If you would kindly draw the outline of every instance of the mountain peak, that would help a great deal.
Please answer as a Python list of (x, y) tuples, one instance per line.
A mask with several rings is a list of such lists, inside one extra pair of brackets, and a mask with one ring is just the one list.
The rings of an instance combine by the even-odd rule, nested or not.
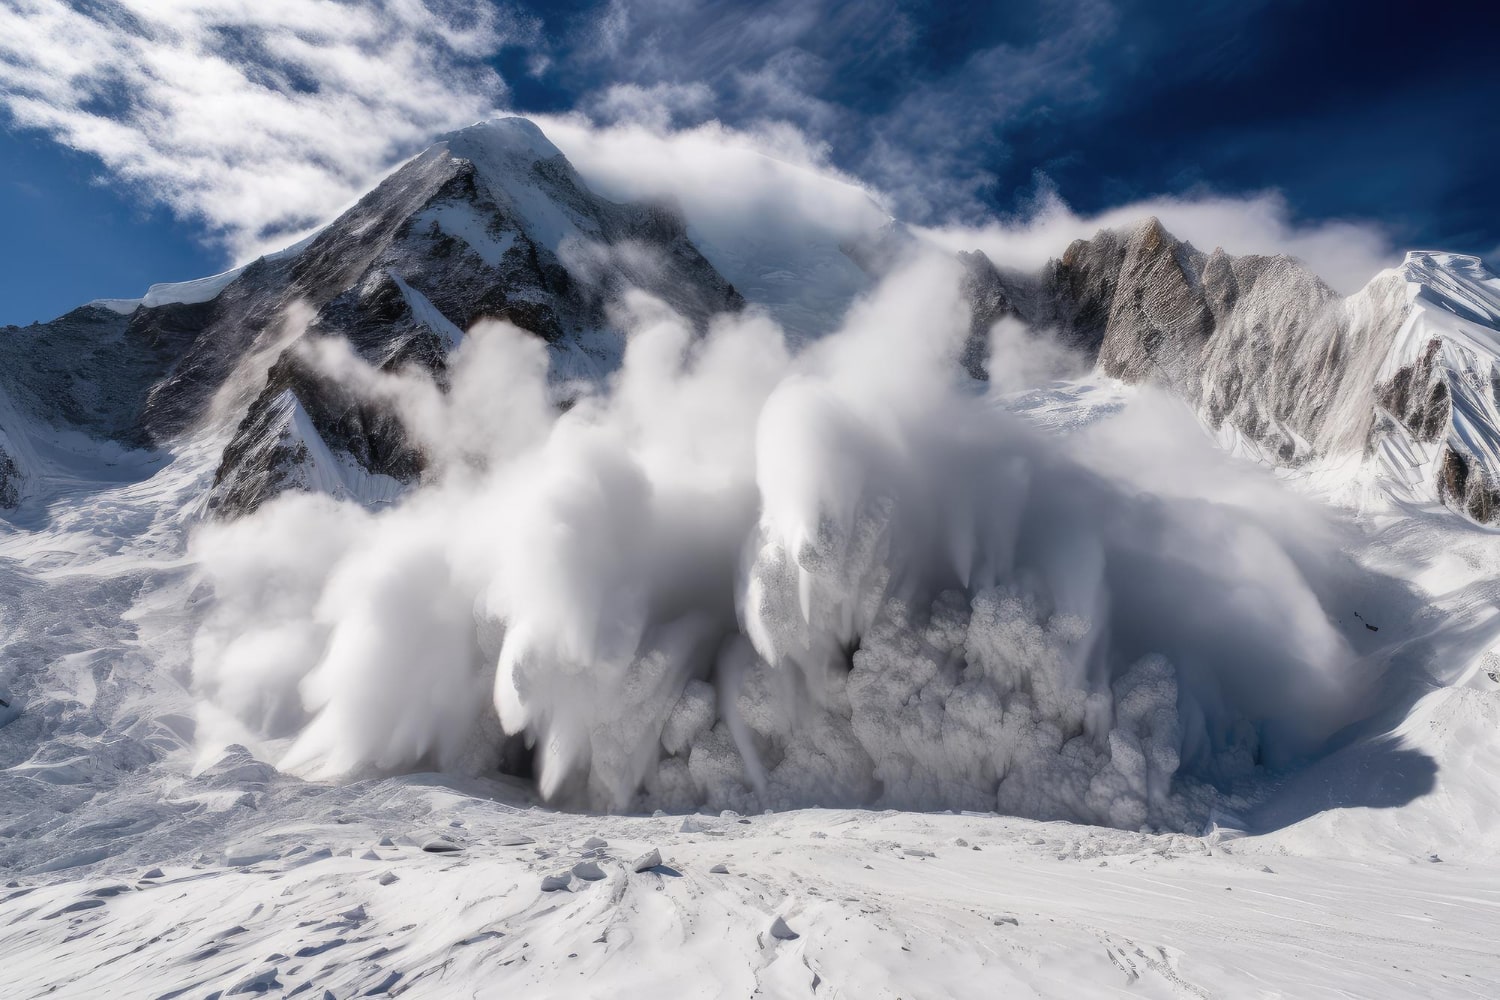
[(560, 151), (534, 122), (524, 117), (508, 116), (480, 121), (438, 137), (434, 145), (445, 145), (453, 155), (473, 161), (502, 161), (510, 166), (550, 159), (562, 155)]

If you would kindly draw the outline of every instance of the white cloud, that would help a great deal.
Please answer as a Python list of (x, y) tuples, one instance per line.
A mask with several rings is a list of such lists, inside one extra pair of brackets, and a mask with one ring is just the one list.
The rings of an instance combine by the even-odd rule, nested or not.
[(722, 225), (781, 224), (801, 230), (820, 230), (851, 238), (886, 220), (875, 192), (827, 164), (827, 149), (801, 130), (780, 122), (752, 130), (733, 129), (714, 121), (686, 129), (671, 130), (634, 120), (603, 128), (581, 115), (532, 117), (593, 187), (607, 197), (625, 200), (674, 198), (684, 206), (690, 219)]
[(1205, 251), (1221, 246), (1231, 254), (1287, 254), (1301, 259), (1335, 289), (1347, 295), (1364, 286), (1377, 272), (1400, 261), (1387, 232), (1373, 223), (1335, 220), (1306, 224), (1297, 224), (1283, 195), (1271, 190), (1247, 196), (1158, 197), (1126, 204), (1092, 216), (1079, 216), (1052, 192), (1044, 192), (1035, 211), (1026, 220), (970, 228), (954, 227), (921, 230), (938, 245), (954, 250), (982, 249), (998, 266), (1032, 270), (1060, 254), (1072, 240), (1089, 238), (1101, 229), (1126, 227), (1154, 215), (1170, 233)]
[[(505, 97), (505, 84), (482, 59), (504, 43), (538, 44), (539, 27), (477, 4), (472, 10), (441, 0), (124, 0), (76, 9), (59, 0), (17, 0), (0, 7), (0, 104), (16, 124), (45, 131), (59, 142), (99, 157), (111, 178), (201, 224), (238, 259), (284, 246), (370, 188), (384, 173), (447, 129), (488, 115)], [(728, 97), (703, 81), (615, 82), (584, 101), (600, 127), (577, 115), (537, 119), (592, 184), (610, 198), (675, 198), (738, 282), (751, 262), (726, 259), (768, 249), (759, 233), (779, 234), (802, 246), (811, 237), (829, 246), (867, 234), (885, 221), (882, 206), (922, 204), (911, 185), (929, 194), (947, 185), (950, 203), (964, 203), (982, 177), (956, 172), (949, 117), (937, 112), (954, 95), (919, 90), (902, 103), (899, 156), (882, 144), (891, 130), (878, 129), (874, 148), (863, 160), (864, 184), (831, 167), (827, 138), (837, 131), (835, 109), (805, 95), (821, 64), (784, 54), (726, 80), (728, 89), (753, 99), (767, 117), (737, 129), (712, 121), (673, 131), (674, 124), (708, 119)], [(1156, 198), (1082, 218), (1052, 196), (1028, 219), (928, 231), (944, 247), (985, 250), (1000, 264), (1033, 268), (1077, 238), (1154, 213), (1176, 234), (1208, 250), (1218, 244), (1233, 252), (1285, 252), (1301, 257), (1340, 290), (1353, 290), (1394, 259), (1386, 234), (1370, 225), (1342, 221), (1298, 226), (1279, 194), (1248, 196)], [(1031, 53), (989, 54), (965, 67), (963, 80), (1005, 78), (996, 115), (1045, 83), (1019, 68), (1034, 56), (1071, 53), (1109, 27), (1104, 17)], [(632, 40), (641, 10), (614, 4), (594, 26), (606, 42)], [(735, 33), (764, 43), (768, 27), (750, 18)], [(658, 17), (683, 13), (669, 1), (652, 8)]]
[(700, 82), (686, 84), (660, 83), (647, 87), (629, 83), (612, 85), (590, 102), (594, 116), (606, 121), (641, 124), (658, 129), (666, 129), (681, 118), (701, 118), (710, 113), (716, 95), (707, 85)]
[(486, 115), (504, 95), (504, 83), (482, 60), (505, 42), (530, 40), (537, 28), (480, 5), (468, 10), (437, 0), (120, 0), (79, 10), (59, 0), (15, 0), (0, 7), (0, 103), (18, 126), (42, 130), (61, 143), (98, 157), (113, 177), (205, 226), (240, 258), (277, 247), (366, 190), (381, 174), (442, 131)]
[[(870, 237), (886, 220), (890, 195), (831, 166), (827, 147), (809, 133), (786, 122), (763, 123), (752, 129), (734, 129), (715, 121), (687, 129), (666, 129), (645, 113), (642, 119), (602, 128), (581, 116), (539, 116), (536, 120), (592, 186), (607, 196), (621, 200), (675, 199), (710, 249), (736, 242), (769, 253), (785, 244), (840, 244)], [(1171, 233), (1207, 252), (1219, 245), (1232, 254), (1286, 254), (1300, 258), (1341, 293), (1355, 292), (1381, 270), (1400, 261), (1389, 234), (1375, 223), (1345, 220), (1298, 222), (1283, 195), (1273, 190), (1247, 195), (1158, 196), (1084, 216), (1072, 210), (1054, 190), (1043, 189), (1024, 218), (985, 221), (977, 226), (917, 227), (916, 232), (949, 251), (983, 250), (997, 265), (1031, 271), (1063, 253), (1072, 240), (1089, 238), (1104, 228), (1126, 228), (1155, 215)]]
[(751, 301), (767, 306), (797, 337), (831, 331), (851, 299), (868, 285), (867, 279), (840, 247), (872, 235), (890, 220), (874, 192), (828, 165), (826, 148), (787, 123), (765, 123), (752, 130), (731, 129), (715, 121), (675, 131), (635, 121), (602, 128), (580, 115), (536, 117), (537, 122), (596, 192), (617, 201), (668, 201), (680, 207), (701, 252)]

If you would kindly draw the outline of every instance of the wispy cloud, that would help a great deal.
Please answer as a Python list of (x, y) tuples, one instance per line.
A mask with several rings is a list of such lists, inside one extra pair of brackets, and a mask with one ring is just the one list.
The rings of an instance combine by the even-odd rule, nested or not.
[(1097, 53), (1122, 31), (1113, 0), (1068, 0), (1035, 17), (1002, 11), (942, 28), (965, 43), (950, 61), (928, 65), (937, 27), (888, 0), (780, 0), (742, 8), (689, 0), (604, 3), (545, 38), (540, 21), (489, 4), (440, 0), (11, 0), (0, 6), (0, 106), (13, 122), (100, 158), (108, 177), (196, 222), (238, 259), (285, 245), (364, 192), (398, 162), (447, 129), (488, 115), (510, 97), (488, 58), (507, 45), (529, 50), (528, 73), (567, 81), (576, 114), (546, 118), (543, 124), (591, 181), (613, 197), (677, 197), (705, 232), (781, 221), (800, 235), (809, 227), (844, 237), (884, 218), (874, 204), (907, 221), (946, 227), (942, 239), (961, 249), (982, 246), (1003, 263), (1037, 264), (1076, 237), (1155, 213), (1179, 236), (1238, 252), (1289, 252), (1303, 257), (1340, 289), (1356, 286), (1391, 257), (1387, 232), (1359, 223), (1298, 223), (1279, 194), (1148, 198), (1126, 189), (1120, 208), (1083, 217), (1045, 196), (1020, 220), (995, 221), (991, 168), (1009, 156), (1014, 127), (1099, 98)]
[[(582, 92), (579, 106), (606, 120), (689, 125), (713, 119), (738, 128), (761, 132), (771, 122), (791, 123), (826, 144), (838, 165), (885, 191), (899, 214), (916, 222), (971, 218), (985, 212), (995, 158), (1006, 156), (1007, 129), (1017, 120), (1096, 96), (1091, 59), (1116, 33), (1119, 19), (1112, 0), (1061, 0), (1040, 14), (1005, 10), (948, 16), (884, 0), (771, 0), (765, 3), (733, 4), (662, 0), (627, 5), (611, 0), (558, 54), (559, 65)], [(683, 104), (680, 96), (706, 86), (715, 97), (711, 104)], [(592, 80), (603, 94), (588, 92)]]
[(593, 116), (604, 121), (638, 123), (661, 129), (669, 127), (678, 119), (697, 120), (711, 113), (715, 98), (714, 92), (703, 82), (686, 84), (658, 83), (648, 87), (630, 83), (612, 85), (588, 102)]
[(434, 0), (122, 0), (71, 4), (55, 0), (11, 0), (0, 7), (0, 103), (15, 125), (42, 130), (62, 144), (99, 157), (110, 176), (202, 225), (237, 258), (278, 246), (360, 194), (388, 168), (447, 128), (482, 117), (506, 96), (504, 82), (483, 60), (504, 44), (534, 40), (536, 25), (489, 7)]
[(1299, 258), (1338, 291), (1347, 294), (1356, 291), (1382, 269), (1400, 262), (1388, 231), (1374, 223), (1340, 220), (1298, 222), (1282, 194), (1271, 190), (1238, 197), (1206, 193), (1190, 197), (1158, 197), (1131, 202), (1094, 215), (1079, 215), (1049, 188), (1043, 187), (1026, 217), (972, 227), (935, 228), (922, 231), (938, 245), (953, 250), (981, 249), (999, 266), (1032, 269), (1060, 253), (1072, 240), (1089, 238), (1101, 229), (1129, 227), (1143, 218), (1156, 216), (1170, 233), (1207, 251), (1219, 246), (1234, 254), (1286, 254)]

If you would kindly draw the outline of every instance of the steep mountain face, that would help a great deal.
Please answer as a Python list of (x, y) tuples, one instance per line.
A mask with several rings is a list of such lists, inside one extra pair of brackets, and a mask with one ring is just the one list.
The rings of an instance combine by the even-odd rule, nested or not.
[(1433, 482), (1440, 499), (1483, 523), (1500, 519), (1500, 281), (1476, 258), (1454, 254), (1410, 252), (1398, 275), (1409, 308), (1378, 374), (1376, 397), (1382, 409), (1378, 447), (1383, 458), (1403, 454), (1413, 461), (1417, 480)]
[(0, 509), (14, 508), (20, 501), (23, 482), (23, 473), (16, 459), (7, 448), (10, 442), (6, 434), (0, 430)]
[[(626, 286), (651, 292), (700, 327), (712, 315), (741, 307), (741, 297), (692, 245), (681, 218), (663, 206), (617, 204), (596, 196), (532, 122), (514, 118), (487, 122), (442, 137), (301, 247), (257, 261), (235, 274), (182, 286), (189, 301), (108, 302), (84, 307), (50, 323), (5, 331), (0, 340), (4, 385), (41, 418), (135, 447), (163, 442), (197, 425), (222, 393), (246, 412), (218, 467), (209, 506), (226, 516), (246, 512), (286, 487), (318, 484), (337, 493), (377, 498), (420, 476), (422, 460), (393, 416), (354, 398), (303, 361), (296, 345), (305, 337), (342, 336), (370, 363), (389, 370), (414, 365), (441, 379), (446, 355), (470, 325), (484, 318), (506, 319), (549, 343), (558, 382), (593, 377), (612, 368), (623, 345), (605, 311)], [(306, 330), (283, 328), (294, 302), (311, 310)]]
[(981, 380), (989, 380), (989, 333), (995, 323), (1007, 317), (1017, 315), (1018, 310), (1013, 304), (1005, 281), (986, 256), (980, 252), (959, 252), (958, 259), (964, 269), (960, 290), (970, 308), (970, 327), (961, 351), (960, 362), (968, 376)]
[(982, 378), (983, 332), (1006, 315), (1017, 318), (1093, 358), (1103, 372), (1126, 381), (1163, 383), (1195, 407), (1209, 426), (1245, 443), (1277, 464), (1300, 465), (1315, 459), (1351, 455), (1378, 456), (1419, 494), (1435, 497), (1483, 522), (1500, 518), (1500, 368), (1500, 282), (1475, 258), (1433, 253), (1411, 253), (1401, 268), (1382, 273), (1352, 297), (1341, 298), (1300, 262), (1285, 256), (1231, 256), (1218, 248), (1208, 255), (1173, 237), (1153, 218), (1128, 231), (1105, 231), (1074, 244), (1035, 275), (999, 271), (979, 252), (961, 255), (974, 324), (964, 358), (969, 374)]

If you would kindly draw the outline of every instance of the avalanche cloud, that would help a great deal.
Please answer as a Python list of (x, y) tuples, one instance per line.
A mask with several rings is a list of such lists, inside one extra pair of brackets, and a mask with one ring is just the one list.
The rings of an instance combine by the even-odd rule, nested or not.
[[(321, 778), (416, 769), (530, 772), (555, 804), (612, 811), (853, 805), (990, 810), (1127, 827), (1194, 828), (1256, 776), (1308, 757), (1341, 727), (1368, 714), (1379, 695), (1378, 669), (1355, 656), (1329, 616), (1370, 583), (1342, 554), (1337, 516), (1281, 489), (1269, 473), (1218, 453), (1186, 410), (1145, 390), (1122, 396), (1088, 426), (1047, 430), (1024, 416), (1017, 397), (968, 382), (956, 360), (970, 321), (951, 257), (917, 258), (854, 305), (837, 333), (798, 349), (765, 313), (718, 317), (704, 338), (659, 302), (634, 292), (615, 320), (630, 336), (621, 371), (558, 407), (543, 343), (508, 324), (485, 322), (468, 333), (452, 358), (449, 392), (424, 377), (377, 372), (333, 341), (310, 353), (335, 376), (398, 408), (431, 459), (427, 480), (398, 504), (374, 510), (308, 493), (285, 495), (249, 517), (198, 529), (192, 552), (216, 600), (194, 643), (194, 679), (219, 742), (247, 741), (278, 753), (281, 768)], [(1015, 332), (995, 338), (991, 372), (1045, 370)]]

